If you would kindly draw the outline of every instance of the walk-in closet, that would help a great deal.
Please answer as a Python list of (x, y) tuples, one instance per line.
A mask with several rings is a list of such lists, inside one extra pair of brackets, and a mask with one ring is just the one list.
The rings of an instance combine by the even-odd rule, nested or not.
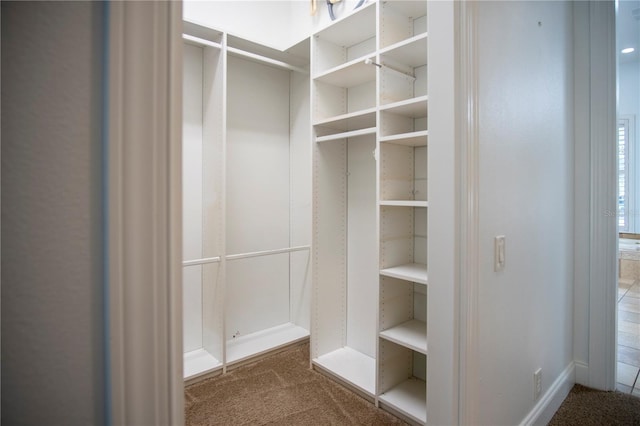
[(367, 1), (332, 22), (315, 29), (308, 38), (284, 50), (265, 47), (240, 37), (185, 21), (184, 82), (184, 319), (185, 379), (191, 381), (213, 374), (222, 374), (231, 366), (293, 343), (310, 339), (310, 366), (400, 418), (416, 424), (427, 424), (428, 197), (428, 72), (427, 1), (393, 1)]

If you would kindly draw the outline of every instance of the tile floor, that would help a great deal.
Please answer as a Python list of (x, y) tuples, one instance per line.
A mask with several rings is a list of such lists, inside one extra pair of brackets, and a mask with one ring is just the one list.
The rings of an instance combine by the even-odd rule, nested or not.
[(618, 352), (617, 375), (617, 387), (620, 391), (633, 394), (640, 397), (640, 346), (640, 279), (628, 279), (620, 278), (618, 289)]

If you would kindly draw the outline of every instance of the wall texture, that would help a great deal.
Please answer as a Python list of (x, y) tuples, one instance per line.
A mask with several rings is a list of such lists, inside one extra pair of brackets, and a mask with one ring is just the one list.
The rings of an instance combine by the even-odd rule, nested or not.
[[(479, 210), (480, 246), (478, 326), (480, 347), (477, 367), (480, 375), (475, 393), (479, 424), (519, 424), (535, 405), (533, 378), (534, 371), (542, 367), (542, 394), (572, 362), (573, 304), (573, 121), (572, 2), (482, 2), (478, 4), (479, 112)], [(494, 237), (498, 235), (506, 235), (506, 265), (503, 271), (494, 272)]]
[(2, 64), (2, 303), (2, 423), (14, 425), (100, 425), (104, 418), (104, 390), (101, 202), (101, 67), (103, 9), (101, 4), (92, 2), (2, 2), (1, 16), (2, 22), (1, 54)]

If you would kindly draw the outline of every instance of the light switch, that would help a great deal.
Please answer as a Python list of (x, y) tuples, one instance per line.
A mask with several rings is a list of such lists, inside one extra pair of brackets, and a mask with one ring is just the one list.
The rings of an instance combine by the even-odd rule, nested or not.
[(503, 270), (505, 265), (505, 235), (500, 235), (495, 237), (494, 244), (494, 270), (497, 272)]

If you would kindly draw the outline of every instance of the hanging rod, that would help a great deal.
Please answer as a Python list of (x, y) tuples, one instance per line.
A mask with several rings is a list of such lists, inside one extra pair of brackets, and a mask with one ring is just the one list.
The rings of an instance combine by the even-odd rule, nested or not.
[(236, 54), (236, 55), (256, 60), (265, 63), (287, 69), (293, 71), (304, 73), (308, 73), (308, 71), (302, 68), (289, 64), (285, 62), (274, 59), (264, 56), (242, 50), (237, 48), (231, 47), (227, 47), (227, 52)]
[(185, 261), (181, 264), (184, 266), (190, 266), (208, 264), (221, 262), (221, 257), (217, 256), (218, 257), (205, 258), (187, 261)]
[(375, 66), (379, 68), (383, 68), (383, 67), (395, 73), (400, 75), (405, 78), (415, 81), (416, 77), (413, 76), (404, 72), (398, 70), (390, 66), (383, 64), (381, 64), (374, 62), (372, 58), (366, 58), (363, 62), (367, 65), (371, 65)]
[(221, 44), (197, 37), (186, 34), (183, 34), (182, 37), (185, 40), (191, 41), (200, 45), (212, 47), (220, 49), (223, 48)]
[(241, 254), (229, 255), (224, 258), (227, 260), (236, 260), (240, 259), (256, 257), (268, 255), (285, 253), (289, 253), (297, 251), (309, 250), (310, 246), (300, 246), (288, 248), (270, 250), (254, 252), (246, 253)]

